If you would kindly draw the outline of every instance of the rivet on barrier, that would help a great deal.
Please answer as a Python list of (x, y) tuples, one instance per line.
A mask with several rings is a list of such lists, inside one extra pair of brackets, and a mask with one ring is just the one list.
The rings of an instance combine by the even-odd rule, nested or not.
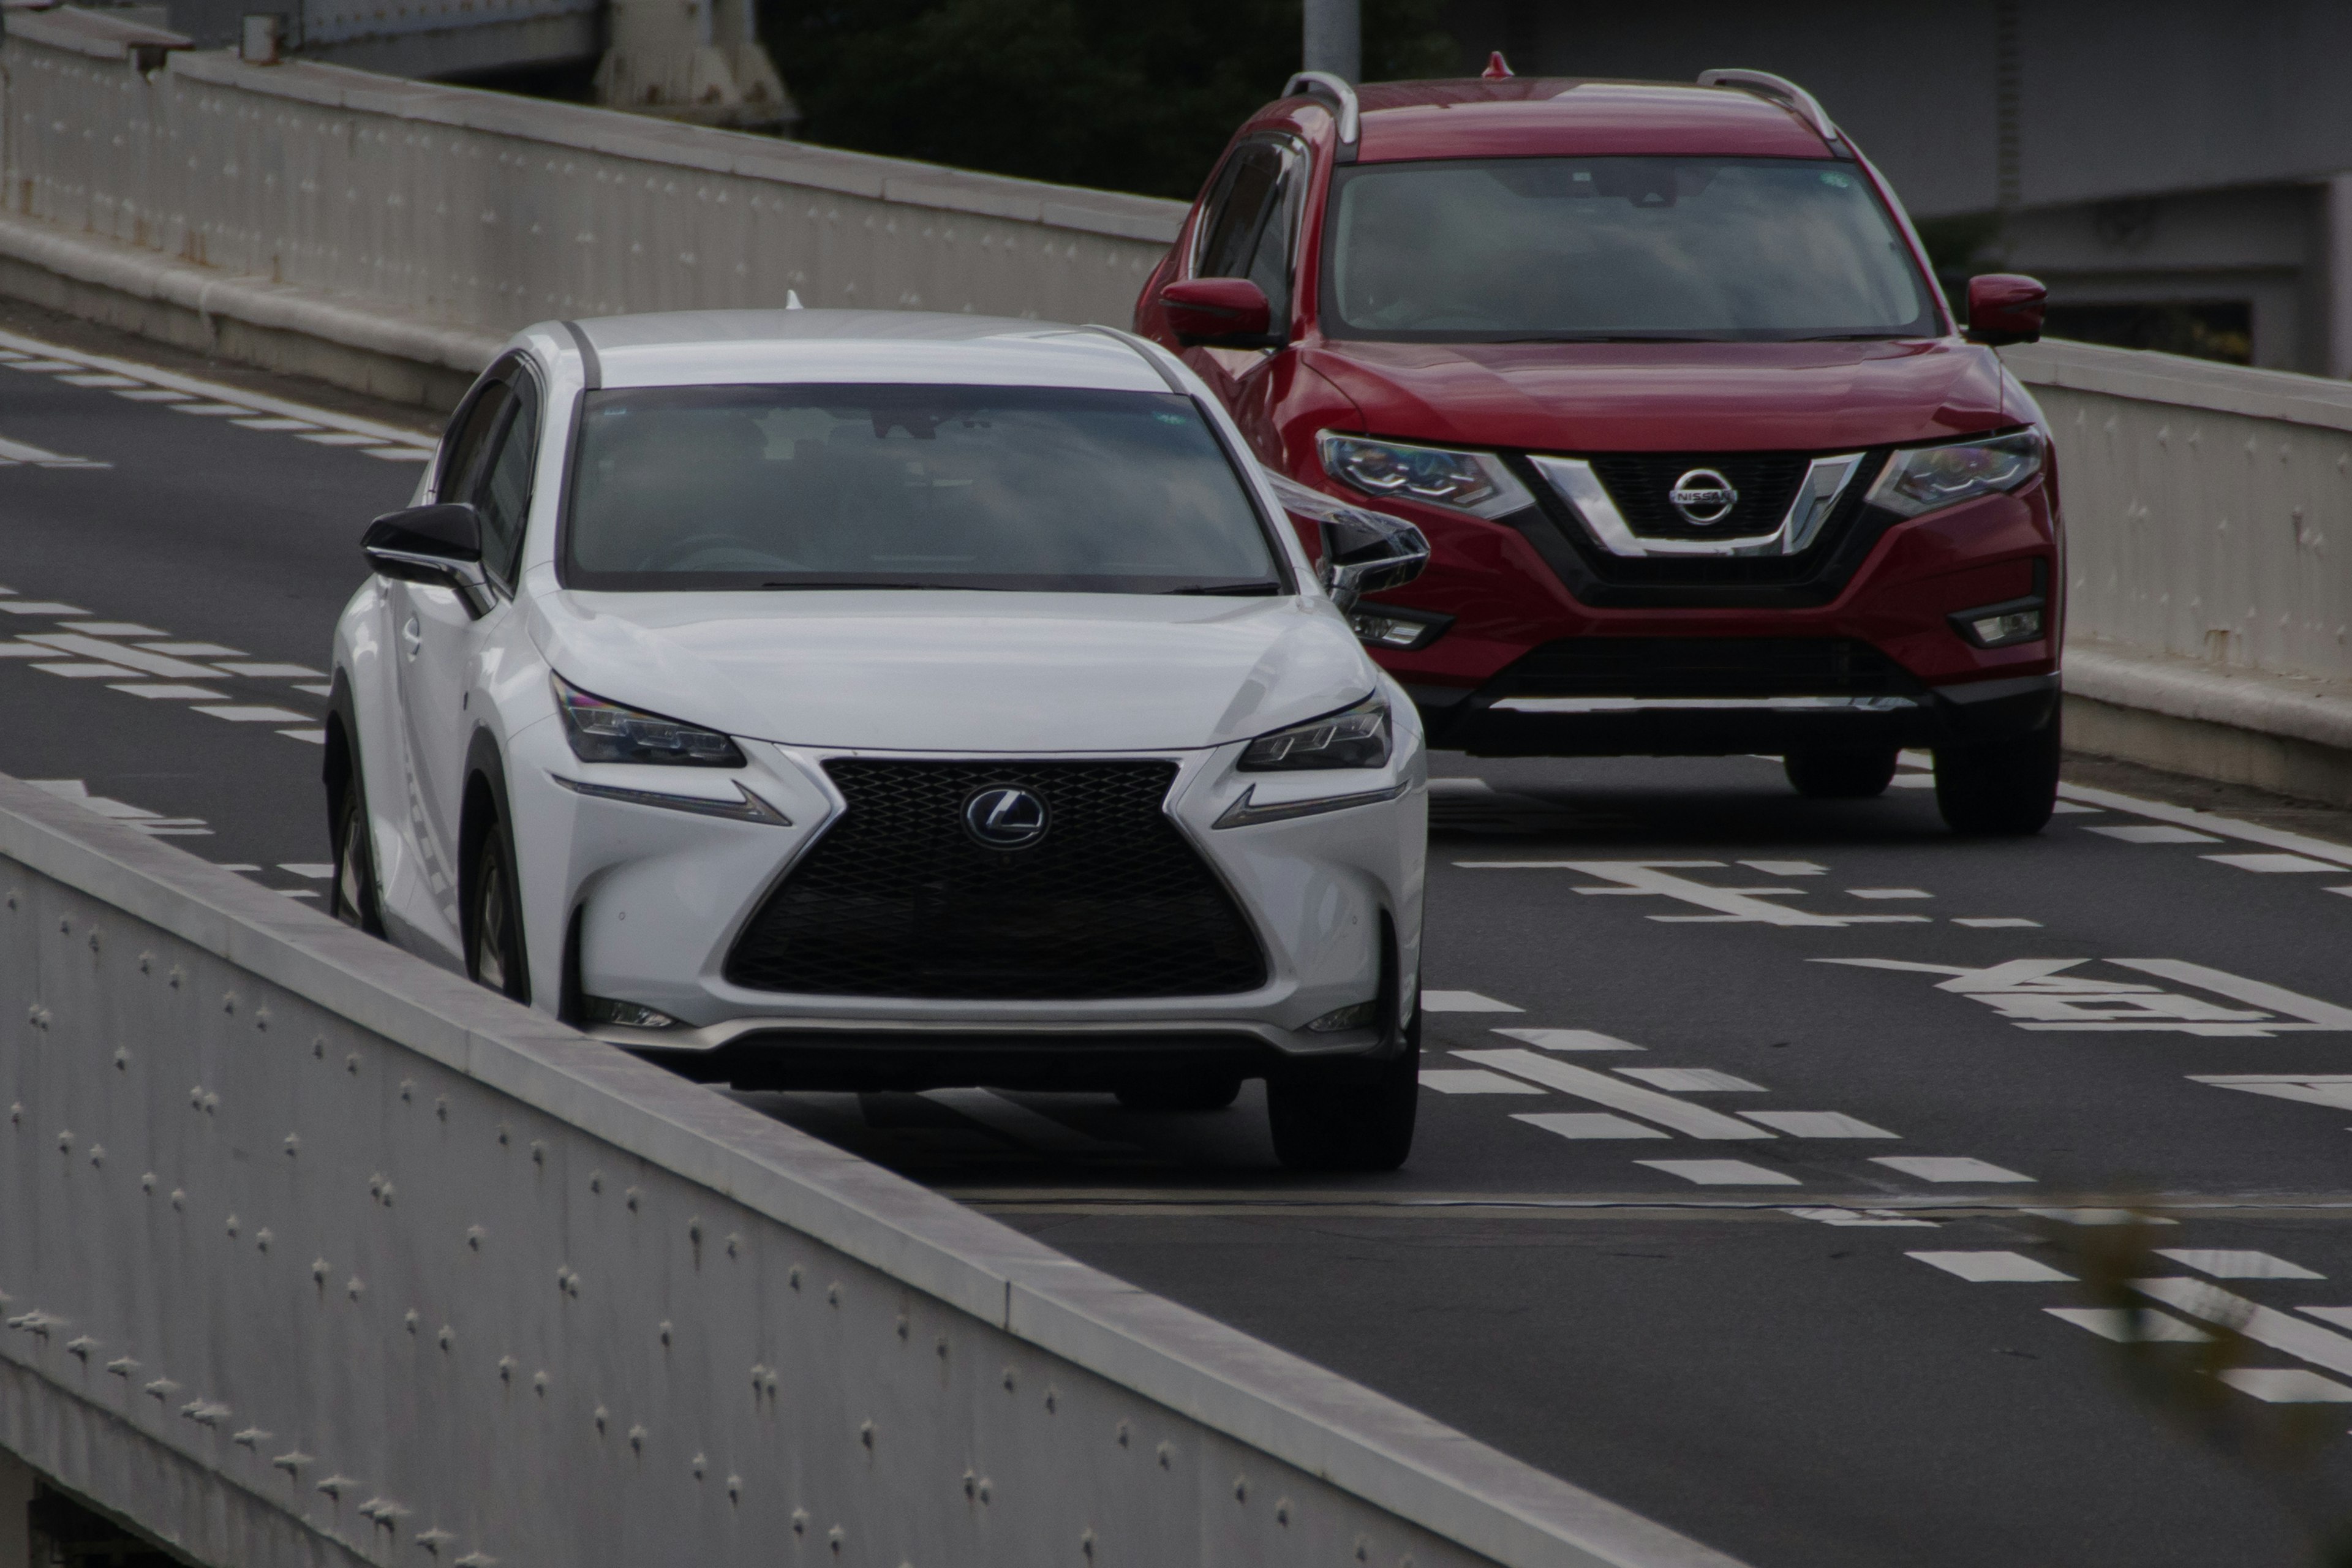
[(223, 994), (222, 1005), (224, 1013), (232, 1015), (236, 1013), (239, 999), (234, 991)]
[(704, 1455), (698, 1453), (690, 1460), (690, 1469), (694, 1479), (698, 1481), (705, 1479), (707, 1468), (707, 1460)]
[(1015, 1369), (1008, 1363), (1002, 1371), (1002, 1387), (1009, 1393), (1016, 1389), (1016, 1377)]
[(635, 1213), (639, 1209), (640, 1194), (638, 1189), (633, 1186), (626, 1189), (625, 1195), (625, 1205), (631, 1213)]
[(365, 1290), (365, 1284), (358, 1276), (353, 1276), (347, 1282), (345, 1289), (348, 1299), (354, 1302), (358, 1301)]
[(437, 1342), (440, 1348), (445, 1353), (453, 1348), (456, 1337), (453, 1326), (445, 1323), (439, 1331), (437, 1336)]
[(1237, 1501), (1246, 1503), (1247, 1485), (1245, 1477), (1236, 1477), (1233, 1487), (1234, 1494)]
[(226, 1234), (234, 1240), (238, 1235), (240, 1222), (237, 1215), (233, 1213), (226, 1217)]
[(136, 1359), (125, 1356), (117, 1358), (106, 1363), (105, 1369), (109, 1373), (127, 1379), (141, 1364)]
[(543, 1140), (532, 1140), (530, 1146), (530, 1157), (534, 1164), (544, 1165), (547, 1155), (547, 1147)]
[(234, 1434), (232, 1440), (238, 1445), (257, 1452), (257, 1446), (270, 1438), (274, 1434), (257, 1427), (247, 1427)]
[(415, 1334), (421, 1321), (421, 1316), (417, 1309), (410, 1308), (404, 1313), (403, 1327), (412, 1335)]
[(99, 1347), (100, 1342), (86, 1334), (67, 1342), (65, 1349), (86, 1364), (92, 1351)]
[(501, 1384), (510, 1384), (514, 1373), (519, 1368), (520, 1363), (514, 1356), (508, 1354), (500, 1357), (496, 1365), (497, 1374)]
[(487, 1234), (483, 1226), (478, 1225), (469, 1226), (466, 1234), (468, 1249), (479, 1252), (482, 1248)]
[(169, 1201), (175, 1211), (184, 1211), (186, 1204), (186, 1195), (184, 1189), (174, 1188), (170, 1194)]
[(144, 1384), (144, 1392), (160, 1403), (166, 1401), (172, 1394), (177, 1392), (180, 1386), (175, 1381), (165, 1378), (160, 1378)]
[(1287, 1527), (1290, 1521), (1291, 1503), (1287, 1498), (1278, 1499), (1276, 1505), (1275, 1515), (1277, 1524)]
[(726, 1478), (725, 1484), (730, 1504), (740, 1504), (743, 1483), (740, 1475), (730, 1474)]
[(548, 1373), (542, 1369), (533, 1373), (532, 1385), (535, 1393), (544, 1398), (550, 1382)]
[(1082, 1532), (1079, 1542), (1081, 1554), (1090, 1561), (1095, 1555), (1096, 1538), (1094, 1531), (1089, 1527)]
[(344, 1491), (354, 1488), (359, 1484), (354, 1479), (336, 1473), (323, 1479), (315, 1486), (317, 1490), (339, 1501)]
[(271, 1230), (267, 1226), (257, 1232), (256, 1241), (258, 1250), (267, 1252), (275, 1237)]
[(633, 1452), (641, 1454), (645, 1443), (648, 1436), (646, 1429), (641, 1425), (632, 1425), (626, 1435)]
[(290, 1133), (284, 1139), (282, 1146), (286, 1154), (290, 1158), (299, 1154), (300, 1144), (299, 1135)]
[(58, 1147), (62, 1152), (70, 1152), (74, 1140), (74, 1134), (68, 1130), (60, 1131), (58, 1138)]
[(841, 1286), (837, 1280), (827, 1285), (826, 1299), (828, 1305), (838, 1307), (841, 1297)]
[(435, 1527), (417, 1533), (415, 1540), (416, 1544), (430, 1555), (438, 1556), (443, 1546), (453, 1543), (457, 1538), (452, 1533)]
[(870, 1453), (874, 1448), (876, 1433), (875, 1423), (870, 1419), (866, 1419), (859, 1427), (859, 1439), (861, 1446)]
[(275, 1457), (270, 1462), (272, 1468), (283, 1469), (291, 1477), (298, 1477), (300, 1469), (315, 1462), (312, 1457), (303, 1453), (298, 1449)]
[(152, 952), (142, 952), (138, 957), (136, 962), (139, 972), (142, 973), (152, 973), (153, 959)]
[(113, 1064), (118, 1071), (126, 1071), (131, 1058), (131, 1054), (126, 1047), (119, 1047), (112, 1058)]
[(605, 1434), (610, 1417), (607, 1409), (600, 1405), (593, 1410), (593, 1420), (597, 1431), (601, 1436)]

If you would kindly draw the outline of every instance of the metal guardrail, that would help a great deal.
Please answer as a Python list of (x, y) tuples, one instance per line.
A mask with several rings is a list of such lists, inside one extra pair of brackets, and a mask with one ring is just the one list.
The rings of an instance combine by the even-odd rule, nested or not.
[(1537, 1564), (1570, 1568), (1734, 1568), (1730, 1560), (1259, 1342), (1120, 1283), (913, 1184), (509, 1003), (236, 876), (9, 780), (0, 787), (0, 1446), (204, 1563), (236, 1568), (436, 1562), (470, 1568), (641, 1568), (646, 1563), (1041, 1564)]

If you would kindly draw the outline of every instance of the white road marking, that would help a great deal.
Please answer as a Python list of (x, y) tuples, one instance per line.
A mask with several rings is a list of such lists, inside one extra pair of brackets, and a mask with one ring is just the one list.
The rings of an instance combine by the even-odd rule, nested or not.
[(1895, 775), (1890, 782), (1890, 787), (1916, 789), (1933, 789), (1935, 783), (1932, 773), (1903, 773)]
[(1542, 1049), (1567, 1052), (1615, 1051), (1643, 1051), (1644, 1047), (1598, 1032), (1580, 1029), (1502, 1027), (1492, 1032), (1533, 1045)]
[(224, 402), (199, 402), (195, 403), (176, 403), (166, 405), (172, 411), (204, 416), (227, 416), (254, 414), (254, 410), (242, 405)]
[(2072, 1277), (2044, 1263), (2013, 1251), (1910, 1251), (1906, 1256), (1970, 1282), (2049, 1283), (2072, 1281)]
[(1483, 1069), (1423, 1068), (1418, 1074), (1421, 1088), (1450, 1095), (1507, 1094), (1511, 1095), (1541, 1095), (1544, 1091), (1531, 1084)]
[(1804, 1139), (1896, 1139), (1900, 1136), (1839, 1111), (1760, 1110), (1738, 1112), (1746, 1119), (1775, 1130), (1790, 1137)]
[(2296, 1309), (2304, 1313), (2340, 1328), (2352, 1329), (2352, 1307), (2302, 1306)]
[(1433, 797), (1457, 795), (1490, 795), (1495, 793), (1492, 785), (1485, 779), (1474, 777), (1449, 776), (1429, 779), (1428, 791)]
[(359, 448), (365, 455), (387, 461), (425, 463), (431, 460), (433, 454), (430, 450), (413, 447), (386, 446)]
[(0, 601), (0, 611), (14, 615), (52, 616), (87, 616), (91, 613), (78, 606), (53, 601), (29, 601), (13, 598)]
[(163, 641), (141, 645), (146, 651), (183, 658), (241, 658), (240, 651), (212, 643), (176, 641)]
[(57, 379), (61, 382), (81, 387), (107, 389), (131, 387), (140, 384), (131, 378), (107, 373), (88, 373), (60, 375)]
[(314, 880), (328, 880), (333, 876), (334, 868), (331, 863), (281, 863), (278, 868), (293, 875)]
[(2334, 863), (2285, 852), (2257, 852), (2253, 853), (2205, 855), (2200, 858), (2252, 872), (2270, 874), (2340, 872), (2343, 868)]
[(298, 899), (315, 899), (322, 896), (319, 890), (307, 889), (272, 889), (282, 896)]
[(2053, 804), (2053, 815), (2104, 815), (2104, 808), (2062, 800)]
[(1527, 861), (1456, 861), (1464, 868), (1523, 869), (1564, 869), (1607, 879), (1614, 885), (1577, 887), (1572, 890), (1585, 896), (1665, 896), (1714, 912), (1701, 916), (1650, 915), (1649, 919), (1663, 922), (1727, 921), (1798, 927), (1841, 927), (1852, 924), (1927, 921), (1925, 916), (1832, 916), (1816, 914), (1769, 902), (1769, 898), (1801, 895), (1805, 889), (1788, 888), (1717, 889), (1673, 873), (1686, 869), (1723, 868), (1725, 863), (1712, 860), (1601, 861), (1532, 860)]
[(308, 420), (277, 416), (262, 416), (236, 419), (231, 422), (244, 428), (275, 432), (316, 430), (319, 426)]
[(925, 1090), (922, 1097), (953, 1110), (1020, 1144), (1045, 1152), (1069, 1153), (1131, 1151), (1134, 1145), (1110, 1142), (1087, 1134), (985, 1089), (965, 1088)]
[(2289, 1261), (2261, 1251), (2242, 1250), (2181, 1248), (2159, 1248), (2158, 1255), (2216, 1279), (2319, 1279), (2326, 1277)]
[(1787, 877), (1825, 875), (1827, 868), (1812, 862), (1799, 860), (1768, 860), (1748, 859), (1738, 863), (1769, 877)]
[(2134, 1311), (2116, 1309), (2044, 1308), (2045, 1313), (2119, 1343), (2199, 1342), (2210, 1342), (2210, 1336), (2172, 1316), (2147, 1309)]
[(89, 795), (85, 781), (79, 779), (24, 780), (32, 786), (102, 816), (120, 821), (139, 831), (153, 836), (210, 836), (213, 832), (200, 817), (165, 817), (157, 813), (114, 799)]
[(2111, 982), (2069, 973), (2090, 959), (2019, 959), (1977, 970), (1891, 959), (1828, 958), (1808, 962), (1948, 976), (1936, 986), (1989, 1005), (2009, 1023), (2030, 1031), (2105, 1032), (2173, 1032), (2220, 1037), (2269, 1037), (2282, 1032), (2352, 1030), (2352, 1010), (2185, 961), (2123, 959), (2106, 961), (2122, 967), (2198, 986), (2261, 1010), (2223, 1008), (2207, 1000), (2136, 983)]
[(98, 679), (135, 680), (142, 671), (106, 662), (74, 661), (52, 663), (36, 663), (31, 668), (43, 672), (69, 679)]
[(2088, 826), (2084, 831), (2131, 844), (2179, 844), (2220, 842), (2215, 836), (2198, 832), (2177, 826), (2140, 825), (2125, 826)]
[(1873, 1158), (1872, 1162), (1923, 1181), (1940, 1184), (2032, 1184), (2037, 1179), (1970, 1157), (1886, 1156)]
[(333, 688), (331, 683), (324, 682), (308, 683), (297, 682), (294, 689), (309, 694), (323, 698), (332, 695)]
[(326, 731), (322, 728), (287, 728), (277, 731), (283, 736), (306, 742), (323, 746), (326, 740)]
[(1797, 1178), (1740, 1160), (1643, 1160), (1639, 1163), (1681, 1178), (1698, 1185), (1801, 1185)]
[(2179, 1222), (2173, 1218), (2150, 1215), (2129, 1209), (2093, 1207), (2026, 1207), (2018, 1212), (2084, 1226), (2100, 1226), (2134, 1224), (2154, 1226), (2175, 1226)]
[(267, 706), (229, 704), (198, 706), (194, 710), (235, 722), (295, 723), (305, 720), (305, 715), (279, 708)]
[(21, 640), (48, 646), (61, 652), (130, 666), (152, 675), (173, 679), (201, 679), (217, 678), (217, 669), (92, 637), (68, 633), (26, 634)]
[(376, 437), (343, 431), (324, 434), (304, 435), (298, 438), (318, 444), (337, 447), (371, 445), (375, 443)]
[(324, 672), (305, 666), (285, 663), (228, 662), (218, 665), (219, 668), (236, 675), (258, 679), (320, 679)]
[(2214, 1374), (2221, 1381), (2266, 1403), (2352, 1403), (2352, 1387), (2301, 1368), (2224, 1368)]
[(1455, 1050), (1452, 1055), (1479, 1065), (1504, 1070), (1545, 1086), (1647, 1120), (1695, 1138), (1717, 1141), (1770, 1139), (1772, 1132), (1703, 1107), (1549, 1057), (1518, 1049)]
[(2324, 890), (2329, 893), (2348, 896), (2352, 896), (2352, 885), (2327, 888)]
[(116, 621), (74, 621), (64, 624), (64, 630), (91, 637), (125, 638), (161, 637), (168, 635), (161, 631), (134, 623)]
[(2059, 791), (2063, 797), (2163, 822), (2203, 830), (2228, 837), (2305, 855), (2352, 868), (2352, 847), (2172, 805), (2083, 786), (2062, 784)]
[(1935, 895), (1921, 889), (1899, 888), (1881, 888), (1877, 889), (1850, 889), (1845, 890), (1849, 896), (1864, 900), (1901, 900), (1929, 899)]
[(1498, 1001), (1474, 991), (1454, 990), (1425, 990), (1421, 993), (1421, 1005), (1425, 1013), (1520, 1013), (1523, 1009)]
[(1526, 1122), (1561, 1138), (1574, 1140), (1665, 1139), (1668, 1133), (1609, 1113), (1514, 1113), (1513, 1120)]
[(84, 368), (81, 364), (74, 361), (58, 359), (27, 358), (11, 362), (8, 368), (37, 373), (51, 373), (78, 370)]
[(2352, 1074), (2305, 1074), (2302, 1075), (2189, 1075), (2191, 1081), (2265, 1096), (2344, 1110), (2352, 1110)]
[(1612, 1069), (1621, 1076), (1635, 1079), (1658, 1089), (1673, 1092), (1764, 1092), (1763, 1087), (1718, 1070), (1709, 1068), (1622, 1068)]
[(116, 395), (133, 401), (148, 403), (168, 403), (186, 400), (190, 395), (175, 391), (152, 387), (141, 389), (117, 392)]
[(1858, 1210), (1838, 1207), (1790, 1207), (1781, 1211), (1792, 1215), (1832, 1226), (1886, 1226), (1936, 1228), (1936, 1222), (1904, 1215), (1891, 1210)]
[(2042, 921), (2018, 917), (1976, 917), (1972, 918), (1955, 918), (1951, 923), (1964, 927), (1977, 929), (2000, 929), (2021, 928), (2040, 929)]
[(110, 684), (110, 689), (152, 700), (221, 702), (226, 700), (226, 694), (191, 685), (161, 683)]

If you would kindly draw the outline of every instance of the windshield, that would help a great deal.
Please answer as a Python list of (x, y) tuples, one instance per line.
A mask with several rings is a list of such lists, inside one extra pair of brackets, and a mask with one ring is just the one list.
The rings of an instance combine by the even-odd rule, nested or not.
[(1359, 165), (1336, 171), (1326, 255), (1324, 327), (1331, 336), (1431, 341), (1787, 340), (1934, 335), (1941, 331), (1906, 245), (1855, 166), (1829, 161), (1609, 157), (1517, 159)]
[(1182, 395), (1107, 391), (857, 384), (646, 388), (586, 394), (562, 545), (567, 586), (611, 590), (884, 587), (1135, 593), (1283, 593), (1269, 538), (1232, 461), (1197, 406)]

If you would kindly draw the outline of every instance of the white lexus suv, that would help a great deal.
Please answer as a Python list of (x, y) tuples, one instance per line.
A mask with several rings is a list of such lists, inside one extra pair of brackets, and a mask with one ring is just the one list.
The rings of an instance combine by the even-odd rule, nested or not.
[(338, 623), (326, 769), (339, 917), (696, 1079), (745, 1087), (908, 1088), (959, 1085), (1111, 1090), (1142, 1110), (1214, 1109), (1263, 1076), (1278, 1155), (1298, 1168), (1394, 1168), (1410, 1150), (1416, 1090), (1426, 764), (1413, 703), (1365, 656), (1345, 613), (1355, 593), (1409, 580), (1428, 548), (1408, 523), (1345, 507), (1264, 473), (1215, 399), (1174, 356), (1114, 331), (945, 315), (801, 310), (668, 314), (547, 323), (521, 331), (462, 403), (411, 508), (375, 521), (364, 542), (373, 572)]

